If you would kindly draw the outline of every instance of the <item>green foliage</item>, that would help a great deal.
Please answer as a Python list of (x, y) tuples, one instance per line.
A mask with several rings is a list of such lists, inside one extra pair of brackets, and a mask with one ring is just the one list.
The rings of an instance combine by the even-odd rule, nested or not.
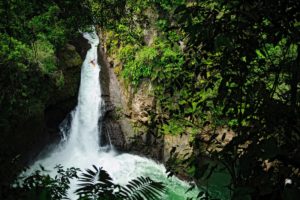
[(29, 46), (18, 40), (6, 34), (2, 34), (0, 35), (1, 41), (0, 54), (1, 60), (1, 64), (5, 64), (14, 63), (15, 65), (10, 67), (17, 67), (18, 70), (22, 71), (26, 71), (27, 69), (28, 60), (32, 59), (32, 52)]
[(180, 124), (180, 122), (173, 119), (170, 120), (165, 122), (160, 129), (162, 135), (168, 134), (177, 135), (181, 134), (185, 132), (185, 128), (181, 122)]
[(129, 60), (124, 66), (124, 70), (122, 72), (123, 77), (127, 78), (127, 79), (131, 80), (131, 81), (133, 85), (137, 85), (143, 78), (148, 78), (151, 76), (155, 62), (156, 64), (155, 59), (157, 58), (158, 54), (157, 50), (153, 48), (149, 47), (143, 47), (143, 48), (136, 52), (136, 53), (133, 60)]
[(61, 19), (59, 19), (59, 14), (61, 11), (58, 5), (53, 4), (53, 5), (50, 4), (47, 11), (39, 15), (34, 16), (28, 23), (28, 27), (32, 30), (33, 33), (35, 33), (37, 38), (45, 40), (49, 40), (50, 43), (56, 46), (60, 46), (65, 43), (66, 37), (66, 32), (65, 34), (66, 29), (64, 21)]
[(89, 169), (88, 168), (84, 174), (83, 172), (79, 180), (80, 181), (79, 188), (74, 192), (79, 195), (79, 199), (113, 199), (114, 197), (114, 191), (116, 186), (113, 184), (112, 179), (106, 171), (101, 168), (98, 169), (97, 167), (93, 165), (93, 170)]
[[(202, 148), (204, 142), (200, 140), (200, 136), (195, 135), (195, 153), (190, 163), (192, 169), (199, 169), (198, 158), (203, 151), (213, 159), (219, 160), (232, 176), (231, 188), (235, 199), (261, 198), (270, 199), (272, 195), (281, 196), (286, 195), (288, 189), (281, 187), (284, 178), (291, 177), (294, 182), (290, 191), (297, 191), (299, 187), (299, 121), (299, 96), (300, 34), (300, 4), (297, 0), (268, 2), (257, 0), (251, 2), (241, 1), (219, 1), (215, 0), (193, 1), (174, 0), (170, 1), (118, 1), (114, 0), (96, 1), (49, 1), (45, 3), (38, 3), (21, 0), (16, 3), (12, 1), (1, 1), (0, 14), (0, 52), (2, 72), (0, 76), (1, 88), (0, 105), (1, 111), (0, 126), (15, 118), (15, 110), (21, 116), (42, 111), (49, 85), (39, 84), (53, 82), (60, 87), (64, 80), (62, 74), (55, 65), (56, 61), (54, 56), (60, 46), (78, 31), (91, 23), (100, 22), (107, 34), (106, 44), (109, 53), (122, 64), (121, 75), (130, 84), (137, 88), (144, 79), (152, 80), (158, 109), (152, 113), (151, 126), (159, 133), (182, 134), (191, 129), (196, 134), (208, 126), (213, 127), (223, 126), (229, 127), (235, 132), (235, 136), (230, 142), (223, 144), (216, 140), (215, 133), (206, 143), (208, 152)], [(152, 29), (157, 33), (149, 45), (144, 30)], [(273, 167), (269, 170), (263, 167), (265, 162), (271, 162)], [(207, 147), (216, 145), (222, 147), (220, 151)], [(55, 78), (48, 82), (47, 76)], [(214, 169), (208, 166), (204, 170)], [(33, 98), (37, 93), (40, 98)]]
[[(38, 4), (21, 0), (17, 2), (9, 1), (0, 1), (5, 9), (1, 11), (1, 19), (0, 23), (1, 35), (1, 47), (0, 51), (1, 61), (0, 66), (2, 70), (2, 74), (0, 78), (1, 92), (0, 104), (2, 109), (0, 117), (10, 119), (17, 120), (15, 113), (25, 116), (30, 116), (27, 110), (38, 102), (45, 102), (50, 89), (58, 83), (58, 85), (64, 81), (60, 75), (56, 80), (57, 69), (56, 54), (59, 47), (64, 45), (71, 32), (75, 32), (77, 25), (70, 29), (66, 29), (70, 25), (68, 19), (72, 19), (73, 15), (66, 15), (62, 16), (62, 5), (65, 3), (56, 3), (52, 1), (42, 4)], [(49, 80), (47, 75), (53, 78)], [(78, 20), (75, 22), (78, 24)]]
[[(31, 97), (34, 91), (38, 91), (38, 88), (34, 89), (29, 87), (29, 83), (35, 84), (41, 74), (37, 76), (30, 80), (28, 80), (29, 76), (37, 73), (33, 60), (34, 60), (33, 52), (28, 45), (9, 36), (1, 33), (1, 45), (0, 49), (1, 65), (2, 67), (7, 66), (7, 68), (3, 68), (0, 78), (2, 88), (0, 101), (2, 109), (5, 108), (1, 113), (1, 117), (5, 116), (8, 120), (13, 113), (15, 109), (20, 109), (20, 112), (24, 111), (26, 114), (30, 114), (32, 111), (30, 105), (34, 105), (33, 102), (37, 103), (37, 100)], [(43, 97), (43, 92), (41, 92), (40, 97)]]
[(165, 12), (170, 12), (175, 9), (173, 8), (175, 7), (182, 4), (183, 3), (185, 3), (185, 0), (154, 0), (154, 2), (158, 4), (164, 11)]
[(56, 59), (53, 45), (48, 41), (46, 40), (37, 40), (33, 45), (35, 49), (35, 62), (37, 62), (40, 68), (41, 72), (45, 74), (49, 74), (53, 73), (56, 69)]
[(4, 198), (8, 200), (21, 199), (27, 200), (34, 199), (38, 199), (45, 200), (49, 199), (54, 200), (67, 199), (67, 192), (70, 187), (70, 180), (76, 178), (77, 178), (77, 173), (79, 169), (73, 168), (68, 168), (65, 171), (61, 165), (54, 167), (58, 174), (54, 178), (47, 174), (50, 171), (46, 171), (41, 165), (41, 170), (38, 170), (26, 177), (19, 178), (10, 188), (5, 189), (0, 193), (0, 197)]
[[(120, 19), (125, 13), (125, 7), (128, 1), (124, 0), (87, 0), (82, 2), (83, 7), (88, 8), (87, 14), (90, 18), (90, 21), (98, 25), (100, 24), (103, 27), (113, 27), (118, 23)], [(72, 3), (71, 0), (69, 3), (73, 4)], [(80, 12), (79, 15), (77, 16), (80, 16)]]
[(55, 80), (55, 84), (58, 88), (62, 88), (64, 86), (65, 82), (64, 76), (62, 72), (63, 71), (59, 71), (57, 72), (52, 74), (52, 76)]
[(78, 188), (75, 192), (78, 196), (78, 200), (93, 200), (97, 199), (114, 200), (135, 200), (160, 199), (160, 197), (165, 190), (165, 186), (160, 182), (156, 182), (147, 177), (139, 177), (130, 181), (129, 183), (123, 186), (113, 183), (112, 179), (106, 171), (93, 165), (93, 169), (88, 169), (78, 177), (77, 172), (81, 170), (77, 168), (69, 168), (65, 170), (60, 164), (54, 168), (58, 174), (54, 177), (48, 175), (49, 171), (45, 170), (45, 168), (41, 166), (41, 170), (38, 170), (28, 176), (20, 177), (16, 180), (14, 184), (7, 187), (2, 187), (0, 193), (0, 197), (4, 199), (11, 200), (19, 199), (26, 200), (36, 199), (45, 200), (55, 200), (68, 199), (68, 191), (70, 187), (70, 183), (71, 179), (78, 179)]
[(133, 180), (132, 180), (126, 185), (120, 188), (119, 194), (117, 194), (118, 198), (123, 199), (130, 199), (134, 200), (147, 199), (160, 199), (160, 197), (162, 193), (165, 189), (164, 185), (160, 182), (156, 182), (152, 180), (148, 177), (144, 178), (145, 177), (139, 177)]
[[(290, 20), (286, 16), (290, 14), (299, 17), (298, 9), (300, 5), (294, 1), (284, 5), (277, 1), (270, 4), (264, 4), (260, 0), (250, 3), (234, 1), (220, 3), (216, 1), (207, 1), (195, 2), (177, 7), (174, 18), (180, 30), (185, 32), (187, 42), (186, 53), (186, 61), (185, 69), (194, 70), (201, 78), (198, 93), (205, 101), (197, 103), (199, 111), (204, 114), (204, 120), (217, 125), (220, 121), (224, 125), (229, 125), (235, 132), (237, 136), (220, 151), (214, 150), (208, 153), (212, 159), (217, 159), (225, 165), (232, 177), (233, 199), (246, 199), (257, 198), (261, 195), (266, 198), (273, 193), (283, 194), (283, 189), (275, 189), (276, 185), (282, 184), (281, 176), (299, 178), (291, 169), (299, 169), (299, 163), (294, 163), (292, 160), (299, 156), (299, 137), (294, 128), (299, 126), (298, 119), (299, 105), (298, 90), (296, 86), (299, 82), (298, 71), (295, 67), (299, 65), (299, 53), (298, 48), (299, 38), (294, 36), (299, 32), (298, 28), (284, 25)], [(296, 10), (285, 13), (271, 14), (268, 10), (285, 9), (285, 6), (291, 6)], [(264, 169), (262, 163), (266, 161), (273, 162), (274, 172)], [(212, 146), (219, 143), (212, 137), (208, 143)], [(267, 192), (262, 194), (266, 186), (271, 189)], [(201, 146), (201, 142), (199, 138), (195, 143)], [(294, 147), (289, 149), (286, 145)], [(284, 153), (289, 151), (289, 155)]]
[(131, 61), (135, 59), (135, 53), (138, 47), (133, 46), (135, 45), (128, 44), (122, 48), (121, 47), (118, 54), (118, 58), (124, 62), (126, 63)]
[[(283, 184), (283, 177), (292, 177), (294, 182), (292, 188), (296, 190), (299, 185), (299, 159), (300, 154), (299, 143), (299, 86), (300, 82), (299, 75), (300, 54), (299, 47), (300, 42), (299, 37), (300, 5), (298, 1), (275, 1), (270, 3), (259, 0), (251, 2), (207, 0), (203, 1), (159, 1), (149, 2), (148, 7), (153, 9), (151, 17), (158, 15), (154, 22), (149, 26), (157, 31), (154, 42), (148, 45), (137, 41), (133, 42), (134, 37), (127, 41), (123, 37), (115, 36), (113, 50), (123, 65), (121, 73), (124, 79), (136, 87), (145, 78), (151, 79), (153, 85), (159, 113), (153, 110), (152, 125), (158, 133), (186, 133), (189, 128), (198, 129), (199, 134), (204, 128), (217, 127), (230, 127), (236, 134), (229, 143), (224, 142), (226, 135), (221, 143), (215, 138), (219, 135), (213, 134), (209, 141), (201, 141), (201, 135), (195, 137), (195, 155), (191, 167), (199, 168), (196, 161), (202, 153), (222, 163), (231, 175), (232, 179), (231, 189), (235, 199), (250, 199), (271, 198), (273, 194), (280, 196), (284, 195), (287, 190), (279, 186)], [(123, 18), (132, 33), (142, 27)], [(144, 54), (150, 53), (155, 48), (153, 59), (144, 59), (152, 57), (140, 56), (140, 51)], [(271, 162), (272, 169), (268, 170), (262, 166), (264, 162)], [(138, 10), (133, 4), (134, 10)], [(138, 16), (138, 12), (132, 14)]]
[(153, 199), (160, 199), (161, 194), (164, 190), (164, 186), (162, 183), (153, 181), (149, 178), (139, 177), (130, 181), (127, 185), (123, 186), (118, 185), (113, 183), (112, 179), (106, 171), (101, 168), (97, 168), (95, 165), (93, 170), (88, 169), (85, 173), (82, 173), (82, 175), (79, 179), (80, 182), (79, 187), (75, 192), (79, 195), (79, 199), (104, 199), (115, 200), (120, 199), (124, 200), (128, 199), (132, 200)]

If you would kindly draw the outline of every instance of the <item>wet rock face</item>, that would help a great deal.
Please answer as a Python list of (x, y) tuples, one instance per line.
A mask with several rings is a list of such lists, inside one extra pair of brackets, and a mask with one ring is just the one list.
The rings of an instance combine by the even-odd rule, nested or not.
[(91, 46), (85, 38), (81, 35), (80, 35), (76, 37), (69, 43), (74, 46), (76, 51), (80, 56), (82, 60), (85, 58), (87, 52), (91, 47)]
[[(232, 140), (235, 135), (235, 133), (229, 128), (224, 126), (222, 127), (213, 128), (209, 126), (206, 126), (202, 131), (200, 134), (196, 135), (196, 138), (195, 138), (197, 142), (201, 143), (202, 148), (205, 148), (208, 152), (213, 151), (220, 151)], [(212, 142), (211, 139), (213, 136), (214, 140)], [(248, 145), (246, 141), (245, 145)], [(210, 144), (209, 146), (206, 144)]]
[(192, 155), (193, 151), (193, 149), (191, 145), (190, 144), (190, 139), (188, 134), (184, 134), (180, 135), (165, 135), (164, 138), (164, 162), (168, 162), (167, 161), (170, 157), (170, 153), (174, 147), (174, 153), (177, 153), (179, 159), (183, 160), (183, 159), (187, 158)]
[(107, 114), (104, 122), (102, 128), (102, 132), (101, 145), (109, 144), (113, 144), (115, 148), (116, 148), (119, 150), (123, 150), (125, 147), (125, 140), (124, 135), (122, 131), (121, 127), (118, 121), (114, 120), (114, 118), (110, 115), (114, 115), (113, 114), (111, 111), (109, 114)]
[(100, 47), (99, 50), (98, 60), (101, 67), (100, 79), (101, 83), (102, 95), (105, 101), (105, 110), (107, 111), (102, 122), (102, 144), (104, 143), (108, 144), (110, 139), (111, 143), (119, 150), (133, 153), (145, 156), (156, 160), (163, 161), (163, 146), (164, 142), (162, 137), (158, 138), (153, 135), (149, 127), (150, 121), (151, 120), (149, 115), (150, 111), (154, 109), (154, 97), (152, 94), (152, 88), (150, 82), (144, 81), (136, 91), (129, 87), (126, 87), (122, 80), (118, 79), (114, 71), (114, 66), (117, 64), (105, 54), (105, 49)]
[(116, 82), (111, 71), (109, 63), (107, 62), (106, 55), (100, 45), (98, 51), (98, 61), (101, 67), (100, 77), (101, 95), (104, 101), (104, 106), (102, 109), (105, 113), (103, 117), (100, 122), (101, 122), (102, 127), (100, 127), (101, 131), (101, 145), (113, 144), (116, 149), (121, 150), (125, 150), (125, 140), (123, 132), (120, 124), (119, 119), (116, 108), (116, 105), (120, 105), (114, 100), (121, 98), (121, 95), (119, 94), (119, 90), (116, 85)]
[(144, 124), (150, 123), (150, 119), (149, 112), (154, 109), (154, 97), (152, 94), (152, 87), (150, 82), (145, 81), (140, 85), (137, 92), (129, 94), (131, 97), (131, 102), (127, 102), (129, 111), (132, 119), (133, 119), (137, 122)]
[(136, 154), (148, 157), (158, 161), (163, 162), (164, 160), (163, 147), (164, 149), (164, 141), (163, 137), (157, 137), (148, 132), (149, 133), (136, 134), (135, 137), (131, 138), (129, 144), (128, 142), (126, 148), (127, 146), (128, 151), (132, 152)]

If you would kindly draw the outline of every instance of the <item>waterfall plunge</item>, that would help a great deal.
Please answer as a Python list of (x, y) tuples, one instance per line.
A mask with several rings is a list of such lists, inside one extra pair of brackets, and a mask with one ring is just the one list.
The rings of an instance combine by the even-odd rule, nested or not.
[[(167, 194), (161, 199), (170, 199), (175, 200), (184, 199), (185, 193), (189, 187), (187, 183), (181, 181), (175, 177), (167, 178), (164, 166), (153, 161), (139, 156), (128, 154), (118, 154), (112, 150), (108, 152), (102, 151), (99, 147), (100, 142), (99, 140), (100, 136), (98, 123), (102, 113), (101, 107), (103, 107), (104, 102), (101, 97), (99, 74), (101, 66), (97, 65), (97, 47), (99, 43), (99, 39), (96, 32), (82, 34), (89, 42), (91, 46), (82, 65), (80, 86), (77, 106), (71, 113), (72, 119), (70, 127), (66, 127), (68, 123), (62, 123), (64, 124), (61, 128), (64, 137), (61, 143), (54, 149), (50, 150), (47, 154), (36, 161), (29, 171), (29, 173), (39, 168), (39, 164), (43, 166), (47, 169), (53, 169), (58, 163), (65, 167), (75, 167), (83, 170), (89, 168), (93, 165), (104, 168), (111, 176), (116, 184), (125, 184), (132, 179), (140, 176), (149, 177), (157, 181), (161, 181), (165, 183), (167, 187)], [(76, 188), (76, 181), (72, 181), (69, 193), (70, 199), (76, 199), (74, 192)], [(192, 191), (188, 196), (197, 197), (197, 191)], [(55, 175), (55, 172), (50, 173), (50, 175)]]

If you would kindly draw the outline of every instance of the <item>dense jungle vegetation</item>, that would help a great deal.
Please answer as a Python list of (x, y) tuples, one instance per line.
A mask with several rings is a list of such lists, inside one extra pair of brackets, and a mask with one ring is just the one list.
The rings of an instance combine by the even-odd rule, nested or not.
[[(150, 111), (152, 134), (158, 137), (167, 134), (190, 134), (194, 150), (191, 157), (170, 162), (170, 172), (176, 174), (176, 165), (187, 166), (188, 172), (199, 184), (210, 176), (220, 164), (231, 176), (230, 190), (232, 199), (298, 199), (300, 192), (300, 119), (299, 113), (300, 67), (300, 0), (255, 0), (251, 1), (225, 0), (147, 0), (143, 1), (123, 0), (63, 0), (33, 1), (19, 0), (0, 0), (0, 65), (1, 69), (0, 82), (0, 119), (1, 141), (10, 141), (9, 146), (14, 146), (13, 139), (22, 137), (10, 134), (16, 124), (44, 110), (50, 90), (61, 87), (64, 83), (64, 78), (58, 66), (57, 54), (62, 47), (82, 30), (96, 24), (101, 28), (109, 55), (122, 63), (114, 68), (115, 73), (131, 87), (138, 89), (139, 85), (145, 81), (150, 81), (153, 86), (157, 109)], [(1, 176), (12, 182), (15, 173), (9, 173), (16, 155), (21, 154), (8, 149), (1, 143)], [(230, 141), (225, 142), (227, 132), (221, 134), (216, 131), (220, 126), (235, 133)], [(206, 157), (218, 162), (208, 163), (201, 163), (201, 157)], [(291, 184), (285, 184), (285, 179), (291, 179)], [(203, 138), (204, 132), (209, 134), (209, 138)]]

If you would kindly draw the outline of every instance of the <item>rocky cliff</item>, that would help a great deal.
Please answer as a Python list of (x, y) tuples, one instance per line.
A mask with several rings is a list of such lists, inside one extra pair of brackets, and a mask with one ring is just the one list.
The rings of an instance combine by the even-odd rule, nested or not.
[[(155, 112), (157, 107), (152, 85), (150, 80), (144, 80), (136, 89), (125, 83), (125, 82), (121, 77), (117, 76), (115, 72), (122, 64), (111, 55), (107, 54), (106, 43), (106, 38), (105, 34), (99, 34), (102, 41), (99, 50), (99, 54), (101, 69), (101, 76), (102, 94), (105, 98), (107, 112), (103, 120), (103, 141), (107, 142), (109, 137), (116, 148), (123, 151), (127, 151), (149, 157), (162, 162), (166, 162), (170, 156), (170, 152), (173, 147), (176, 147), (176, 152), (182, 154), (191, 153), (192, 149), (189, 144), (189, 135), (174, 136), (168, 135), (157, 137), (155, 131), (156, 127), (153, 126), (151, 113)], [(147, 35), (146, 42), (151, 41), (151, 37)]]

